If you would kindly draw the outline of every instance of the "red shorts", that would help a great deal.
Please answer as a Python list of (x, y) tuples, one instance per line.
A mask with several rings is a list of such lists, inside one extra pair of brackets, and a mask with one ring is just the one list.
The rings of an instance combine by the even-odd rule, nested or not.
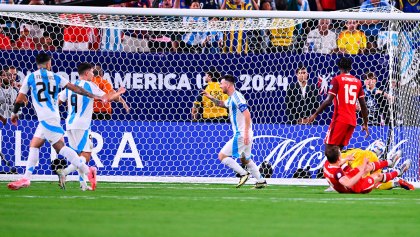
[(375, 182), (373, 178), (369, 176), (362, 178), (351, 188), (354, 193), (368, 193), (372, 191), (375, 187)]
[(327, 132), (327, 134), (325, 138), (324, 143), (329, 145), (346, 146), (348, 145), (349, 141), (351, 138), (355, 129), (355, 126), (337, 121), (332, 121)]

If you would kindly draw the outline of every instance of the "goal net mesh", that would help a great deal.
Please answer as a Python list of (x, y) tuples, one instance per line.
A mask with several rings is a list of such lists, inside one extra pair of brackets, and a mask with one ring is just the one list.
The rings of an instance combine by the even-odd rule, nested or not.
[[(77, 64), (87, 62), (100, 66), (98, 76), (107, 81), (113, 89), (124, 87), (128, 90), (123, 96), (131, 111), (126, 111), (121, 103), (114, 102), (110, 105), (96, 104), (95, 109), (111, 119), (93, 119), (92, 126), (93, 155), (89, 165), (98, 166), (98, 175), (117, 181), (124, 177), (235, 177), (234, 173), (218, 161), (217, 154), (234, 133), (228, 120), (216, 117), (225, 115), (223, 111), (213, 112), (207, 108), (210, 104), (198, 96), (207, 85), (206, 76), (232, 74), (237, 78), (236, 88), (246, 97), (251, 114), (254, 133), (252, 154), (255, 162), (263, 168), (263, 173), (274, 178), (319, 178), (322, 165), (325, 160), (323, 140), (332, 116), (333, 106), (318, 116), (313, 124), (306, 125), (300, 124), (302, 118), (309, 117), (326, 97), (331, 79), (339, 73), (336, 63), (337, 59), (346, 56), (353, 60), (352, 74), (361, 79), (364, 85), (369, 113), (371, 135), (367, 138), (358, 126), (347, 148), (365, 148), (379, 138), (387, 144), (387, 153), (402, 149), (403, 155), (400, 165), (406, 159), (412, 159), (412, 166), (403, 177), (409, 181), (419, 182), (419, 97), (420, 93), (419, 58), (420, 27), (418, 21), (363, 21), (334, 19), (324, 20), (309, 19), (193, 17), (118, 15), (0, 12), (0, 65), (17, 68), (16, 82), (11, 83), (18, 87), (26, 75), (36, 70), (35, 57), (41, 51), (49, 52), (53, 59), (52, 70), (74, 82), (78, 79)], [(20, 116), (19, 126), (4, 125), (0, 132), (0, 147), (4, 156), (0, 171), (8, 175), (13, 172), (24, 173), (29, 144), (38, 122), (30, 102)], [(34, 174), (52, 176), (51, 160), (64, 158), (55, 154), (49, 145), (40, 149), (40, 160)], [(3, 99), (0, 111), (7, 117), (10, 101), (10, 97)], [(372, 12), (402, 13), (392, 8), (371, 8)], [(60, 106), (63, 128), (68, 107)], [(298, 81), (308, 81), (303, 90)], [(3, 87), (7, 88), (9, 83), (3, 81)], [(357, 13), (361, 9), (347, 9)], [(9, 73), (10, 78), (15, 79), (13, 73)], [(358, 124), (362, 123), (358, 112)]]

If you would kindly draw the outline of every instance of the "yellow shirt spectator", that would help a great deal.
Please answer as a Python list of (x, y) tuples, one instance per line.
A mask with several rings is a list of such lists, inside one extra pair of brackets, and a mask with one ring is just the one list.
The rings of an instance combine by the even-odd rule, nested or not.
[(295, 21), (291, 19), (289, 20), (279, 19), (275, 19), (273, 24), (285, 25), (285, 28), (273, 29), (271, 31), (271, 41), (273, 46), (281, 46), (283, 47), (292, 45), (293, 41), (293, 34), (295, 27), (294, 22)]
[(361, 31), (357, 30), (353, 31), (343, 30), (339, 35), (337, 41), (337, 45), (340, 50), (345, 53), (352, 54), (357, 54), (361, 51), (366, 48), (367, 44), (367, 40), (365, 34)]

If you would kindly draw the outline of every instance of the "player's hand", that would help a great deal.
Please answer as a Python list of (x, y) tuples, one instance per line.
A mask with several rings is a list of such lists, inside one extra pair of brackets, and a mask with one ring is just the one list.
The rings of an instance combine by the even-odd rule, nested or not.
[(130, 108), (127, 103), (124, 103), (123, 106), (127, 113), (131, 112), (130, 111)]
[(250, 134), (246, 133), (244, 135), (244, 145), (249, 145), (250, 144), (250, 140), (249, 135)]
[(11, 123), (15, 126), (17, 126), (18, 122), (18, 116), (19, 118), (18, 114), (12, 114), (11, 118), (10, 119)]
[(1, 116), (0, 117), (0, 121), (2, 122), (3, 126), (6, 125), (7, 121), (7, 119)]
[(369, 131), (368, 126), (367, 124), (363, 124), (362, 126), (362, 130), (366, 132), (366, 134), (365, 138), (366, 138), (370, 135)]
[(121, 94), (124, 94), (126, 91), (127, 90), (123, 87), (120, 87), (117, 92)]
[(109, 99), (107, 95), (102, 95), (104, 96), (99, 97), (99, 101), (100, 100), (104, 103), (110, 102), (109, 101)]
[(203, 90), (200, 92), (200, 94), (209, 98), (213, 98), (212, 97), (207, 91)]

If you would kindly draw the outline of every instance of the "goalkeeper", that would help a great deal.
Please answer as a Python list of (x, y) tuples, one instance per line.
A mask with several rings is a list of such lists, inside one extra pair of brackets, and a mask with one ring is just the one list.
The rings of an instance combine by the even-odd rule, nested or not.
[[(379, 161), (379, 157), (383, 156), (385, 149), (385, 145), (381, 140), (377, 140), (369, 146), (364, 150), (359, 148), (344, 150), (341, 155), (342, 159), (344, 159), (352, 155), (354, 156), (354, 160), (347, 163), (352, 167), (350, 168), (355, 168), (361, 165), (364, 159), (364, 158), (368, 158), (369, 162), (375, 162)], [(383, 190), (389, 190), (396, 187), (400, 187), (409, 190), (414, 190), (414, 186), (411, 184), (400, 178), (397, 180), (392, 180), (385, 183), (379, 183), (376, 188)], [(400, 150), (395, 152), (388, 155), (389, 156), (393, 156), (391, 159), (396, 161), (400, 159), (402, 154)], [(374, 173), (382, 172), (382, 170), (378, 170), (373, 172)]]

